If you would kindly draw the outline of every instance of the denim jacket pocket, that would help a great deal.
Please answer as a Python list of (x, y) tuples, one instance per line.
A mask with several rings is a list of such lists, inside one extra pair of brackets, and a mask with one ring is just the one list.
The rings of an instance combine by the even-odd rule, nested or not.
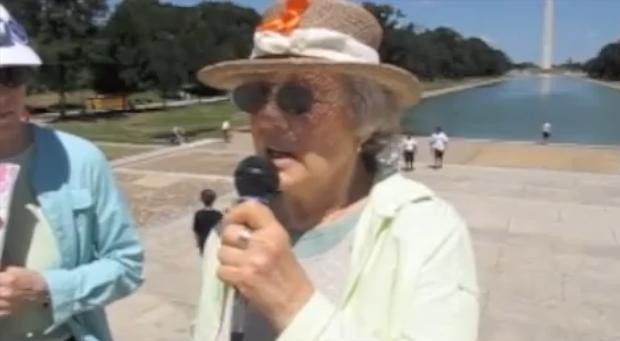
[(93, 207), (94, 202), (91, 194), (89, 190), (83, 189), (70, 189), (69, 192), (71, 200), (71, 207), (75, 213), (82, 211), (88, 210)]
[(71, 208), (73, 213), (73, 230), (75, 234), (76, 248), (76, 259), (78, 263), (90, 260), (94, 257), (94, 248), (90, 247), (93, 243), (95, 233), (92, 222), (95, 218), (94, 213), (94, 201), (90, 191), (83, 189), (73, 189), (69, 191)]

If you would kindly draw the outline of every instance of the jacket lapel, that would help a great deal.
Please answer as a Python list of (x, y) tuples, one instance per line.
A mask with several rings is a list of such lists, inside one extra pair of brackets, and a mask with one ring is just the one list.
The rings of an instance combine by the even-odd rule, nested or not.
[(32, 186), (38, 202), (56, 237), (60, 246), (63, 267), (71, 267), (75, 262), (72, 251), (77, 247), (74, 240), (67, 235), (68, 224), (73, 222), (72, 218), (71, 199), (66, 189), (69, 182), (69, 164), (67, 152), (59, 139), (53, 131), (32, 125), (34, 140), (34, 151), (33, 166), (29, 174)]
[[(368, 203), (363, 211), (356, 227), (351, 256), (351, 269), (345, 285), (340, 305), (344, 307), (353, 294), (363, 272), (374, 252), (378, 250), (377, 246), (383, 233), (390, 228), (392, 220), (400, 209), (408, 203), (433, 195), (427, 188), (414, 182), (405, 180), (399, 175), (393, 175), (377, 183), (369, 195)], [(210, 316), (219, 316), (218, 321), (215, 325), (217, 331), (213, 337), (213, 341), (223, 341), (230, 333), (232, 295), (230, 295), (230, 288), (226, 287), (216, 295), (218, 301), (212, 309)], [(216, 261), (214, 254), (211, 260)]]
[(377, 246), (383, 233), (390, 228), (392, 220), (401, 208), (408, 204), (432, 195), (431, 191), (424, 186), (405, 179), (397, 173), (377, 183), (369, 195), (369, 200), (355, 229), (356, 233), (353, 245), (351, 259), (351, 270), (344, 288), (344, 294), (340, 303), (344, 306), (350, 299), (359, 280), (373, 253), (379, 249)]

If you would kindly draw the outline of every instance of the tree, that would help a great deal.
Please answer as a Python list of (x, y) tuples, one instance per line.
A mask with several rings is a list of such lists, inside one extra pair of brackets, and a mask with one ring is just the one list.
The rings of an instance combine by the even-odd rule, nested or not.
[(620, 42), (615, 42), (607, 45), (602, 48), (597, 56), (586, 63), (584, 67), (585, 71), (589, 74), (590, 77), (612, 80), (620, 80)]
[(557, 69), (569, 71), (579, 71), (583, 70), (584, 66), (583, 64), (579, 62), (575, 62), (572, 58), (568, 58), (566, 62), (555, 67)]
[(384, 37), (380, 50), (381, 59), (385, 62), (399, 66), (410, 71), (423, 79), (432, 80), (436, 78), (457, 78), (477, 76), (491, 76), (503, 74), (509, 70), (511, 63), (506, 54), (489, 46), (486, 42), (478, 38), (471, 38), (467, 39), (452, 29), (445, 27), (440, 27), (433, 30), (422, 29), (414, 24), (405, 22), (404, 15), (401, 11), (389, 5), (379, 5), (371, 3), (364, 3), (365, 8), (373, 14), (383, 28)]
[(155, 33), (153, 20), (162, 20), (157, 13), (160, 7), (158, 0), (125, 0), (119, 4), (103, 29), (93, 49), (92, 58), (92, 67), (94, 71), (93, 88), (100, 93), (123, 93), (148, 89), (153, 87), (149, 57), (150, 48), (149, 44), (152, 40)]
[(95, 89), (100, 92), (109, 92), (157, 89), (164, 97), (183, 89), (190, 89), (200, 93), (206, 89), (195, 80), (196, 71), (204, 66), (228, 59), (248, 57), (251, 48), (253, 31), (260, 18), (254, 10), (240, 7), (228, 2), (206, 2), (193, 7), (182, 7), (161, 3), (156, 0), (124, 0), (117, 8), (110, 18), (102, 32), (94, 60), (95, 77), (94, 82)]
[(173, 96), (176, 91), (178, 91), (187, 80), (187, 73), (185, 69), (186, 59), (180, 45), (172, 34), (162, 32), (149, 45), (149, 57), (150, 61), (149, 65), (155, 86), (160, 92), (161, 96), (164, 100), (164, 107), (166, 107), (165, 103), (165, 99)]
[(182, 29), (180, 40), (181, 40), (188, 59), (187, 67), (188, 77), (191, 81), (189, 85), (193, 92), (200, 93), (211, 93), (213, 90), (198, 83), (195, 76), (196, 72), (204, 66), (231, 59), (248, 58), (253, 44), (253, 35), (255, 28), (260, 23), (260, 17), (255, 10), (239, 6), (226, 1), (211, 1), (199, 4), (196, 9), (191, 12), (186, 24)]
[(532, 62), (523, 62), (519, 63), (515, 63), (511, 65), (512, 70), (513, 69), (520, 70), (539, 70), (540, 68), (540, 66)]

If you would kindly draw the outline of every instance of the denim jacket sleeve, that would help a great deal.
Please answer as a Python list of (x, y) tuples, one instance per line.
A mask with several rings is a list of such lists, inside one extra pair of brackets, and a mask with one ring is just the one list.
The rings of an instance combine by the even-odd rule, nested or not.
[(94, 260), (71, 269), (55, 269), (42, 273), (49, 287), (54, 326), (64, 324), (73, 316), (83, 312), (102, 307), (135, 291), (142, 284), (143, 250), (139, 242), (135, 226), (127, 205), (103, 154), (94, 148), (93, 153), (89, 157), (82, 174), (88, 178), (87, 183), (92, 196), (94, 214), (87, 227), (92, 230), (91, 247), (94, 251)]

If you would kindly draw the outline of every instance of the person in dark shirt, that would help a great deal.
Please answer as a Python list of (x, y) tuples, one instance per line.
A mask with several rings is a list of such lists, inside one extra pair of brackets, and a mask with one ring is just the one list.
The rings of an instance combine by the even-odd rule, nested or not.
[(211, 230), (218, 224), (222, 217), (222, 213), (212, 207), (217, 197), (216, 193), (210, 189), (206, 189), (201, 192), (201, 200), (205, 206), (195, 213), (193, 226), (193, 230), (196, 238), (197, 245), (202, 255), (205, 243)]

